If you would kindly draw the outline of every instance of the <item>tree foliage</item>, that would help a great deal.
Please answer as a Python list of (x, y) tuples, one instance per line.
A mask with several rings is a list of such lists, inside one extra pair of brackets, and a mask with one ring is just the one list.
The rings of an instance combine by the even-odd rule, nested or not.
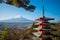
[(33, 5), (29, 5), (30, 1), (31, 0), (7, 0), (3, 1), (5, 0), (0, 0), (0, 3), (3, 3), (14, 6), (18, 8), (23, 8), (28, 11), (33, 12), (35, 10), (35, 6)]
[(3, 31), (2, 30), (2, 34), (0, 40), (4, 40), (5, 38), (6, 36), (7, 38), (9, 31), (7, 30), (9, 29), (5, 27)]

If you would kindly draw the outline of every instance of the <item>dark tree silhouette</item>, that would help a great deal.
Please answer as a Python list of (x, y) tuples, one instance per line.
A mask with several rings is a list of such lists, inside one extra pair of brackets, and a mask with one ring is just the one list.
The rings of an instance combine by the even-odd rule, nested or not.
[(33, 12), (35, 10), (35, 6), (31, 5), (29, 5), (30, 1), (31, 0), (7, 0), (3, 1), (5, 0), (0, 0), (0, 3), (4, 3), (15, 6), (19, 8), (23, 8), (28, 11)]

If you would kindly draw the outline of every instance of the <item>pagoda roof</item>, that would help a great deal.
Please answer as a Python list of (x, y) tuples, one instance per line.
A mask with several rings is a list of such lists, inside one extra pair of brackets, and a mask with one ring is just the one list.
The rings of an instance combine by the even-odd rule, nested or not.
[(42, 28), (32, 28), (35, 30), (40, 30)]
[(40, 35), (39, 38), (43, 38), (50, 37), (58, 37), (60, 36), (56, 35), (52, 34), (54, 35)]
[(45, 28), (39, 30), (42, 31), (48, 31), (46, 30), (51, 31), (58, 31), (55, 29), (51, 29), (53, 28), (47, 29), (43, 29)]
[(44, 22), (42, 23), (35, 23), (35, 25), (40, 25), (38, 24), (43, 25), (47, 25), (45, 24), (51, 25), (55, 25), (56, 23)]
[(33, 33), (36, 37), (41, 38), (52, 37), (60, 37), (58, 35), (50, 34), (45, 35), (47, 34), (40, 34), (36, 32), (33, 32)]
[(32, 32), (32, 33), (34, 36), (39, 37), (40, 35), (42, 35), (37, 32)]
[(35, 30), (46, 31), (58, 31), (56, 29), (50, 28), (41, 28), (43, 29), (39, 28), (32, 28)]
[(54, 20), (54, 18), (52, 18), (42, 17), (35, 20), (39, 20), (42, 19), (50, 20)]
[(55, 23), (45, 22), (39, 24), (46, 24), (51, 25), (55, 25)]

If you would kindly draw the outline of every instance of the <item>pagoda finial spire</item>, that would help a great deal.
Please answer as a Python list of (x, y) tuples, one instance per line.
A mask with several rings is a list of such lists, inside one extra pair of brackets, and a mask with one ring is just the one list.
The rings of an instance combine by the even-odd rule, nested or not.
[(44, 5), (43, 5), (42, 9), (43, 19), (45, 17), (44, 14)]

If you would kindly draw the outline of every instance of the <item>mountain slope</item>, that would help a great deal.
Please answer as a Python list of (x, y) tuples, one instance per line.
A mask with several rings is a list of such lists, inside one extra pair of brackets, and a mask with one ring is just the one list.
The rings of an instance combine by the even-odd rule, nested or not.
[(0, 21), (3, 22), (23, 22), (21, 23), (29, 22), (33, 22), (33, 20), (30, 20), (23, 17), (19, 17), (21, 18), (15, 18), (6, 20)]

